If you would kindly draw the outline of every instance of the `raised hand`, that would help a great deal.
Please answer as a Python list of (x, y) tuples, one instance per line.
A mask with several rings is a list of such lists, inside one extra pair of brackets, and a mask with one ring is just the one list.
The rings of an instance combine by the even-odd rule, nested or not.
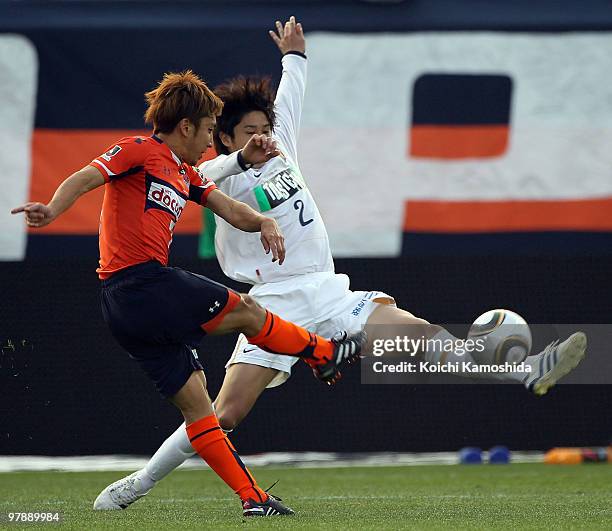
[(305, 53), (305, 40), (303, 30), (301, 23), (296, 23), (295, 17), (291, 16), (289, 20), (283, 25), (280, 21), (276, 21), (276, 32), (270, 30), (269, 34), (276, 44), (283, 55), (284, 54), (293, 51)]

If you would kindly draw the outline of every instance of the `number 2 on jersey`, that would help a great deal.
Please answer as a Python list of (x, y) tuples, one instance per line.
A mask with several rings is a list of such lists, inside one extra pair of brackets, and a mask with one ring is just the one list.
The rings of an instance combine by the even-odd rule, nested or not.
[(294, 204), (294, 208), (295, 210), (299, 210), (299, 221), (302, 226), (306, 226), (315, 220), (313, 218), (306, 220), (304, 220), (304, 202), (301, 200), (296, 200)]

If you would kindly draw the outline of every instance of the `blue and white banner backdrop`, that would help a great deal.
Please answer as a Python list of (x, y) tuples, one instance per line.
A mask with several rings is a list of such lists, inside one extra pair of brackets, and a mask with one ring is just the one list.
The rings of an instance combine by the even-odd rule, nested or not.
[[(612, 33), (525, 34), (485, 32), (445, 32), (413, 34), (352, 34), (312, 33), (307, 35), (309, 69), (300, 140), (300, 167), (316, 198), (328, 228), (335, 256), (393, 256), (400, 253), (405, 200), (517, 200), (603, 198), (612, 195), (612, 38)], [(430, 74), (473, 75), (510, 77), (512, 85), (508, 143), (503, 152), (494, 157), (446, 159), (412, 156), (409, 146), (414, 82)]]
[(11, 209), (28, 201), (30, 185), (31, 159), (31, 141), (35, 115), (38, 68), (37, 52), (29, 40), (19, 35), (0, 35), (0, 121), (0, 186), (2, 190), (0, 197), (0, 260), (23, 260), (25, 256), (27, 237), (27, 229), (22, 215), (17, 216), (9, 214)]

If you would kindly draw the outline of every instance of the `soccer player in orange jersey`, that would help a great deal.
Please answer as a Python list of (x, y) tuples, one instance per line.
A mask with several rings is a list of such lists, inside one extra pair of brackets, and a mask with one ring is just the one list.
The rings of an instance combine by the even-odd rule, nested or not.
[[(193, 448), (241, 499), (244, 516), (290, 514), (294, 512), (260, 488), (219, 425), (206, 389), (206, 380), (195, 350), (205, 335), (241, 332), (254, 344), (270, 352), (303, 358), (322, 380), (333, 383), (341, 365), (357, 359), (364, 339), (363, 334), (337, 341), (329, 341), (282, 319), (261, 307), (249, 295), (239, 294), (205, 277), (167, 265), (173, 230), (188, 200), (207, 206), (216, 214), (238, 229), (249, 232), (260, 232), (263, 247), (281, 267), (285, 257), (284, 240), (276, 221), (227, 196), (193, 167), (212, 143), (214, 125), (224, 105), (193, 71), (166, 74), (160, 84), (146, 95), (148, 106), (144, 119), (153, 125), (154, 135), (123, 138), (61, 184), (48, 204), (28, 203), (12, 210), (13, 214), (24, 212), (28, 226), (36, 228), (49, 225), (82, 195), (105, 184), (100, 230), (100, 265), (97, 271), (102, 282), (102, 313), (115, 338), (156, 384), (158, 390), (181, 410), (185, 420), (186, 432)], [(275, 142), (264, 135), (255, 136), (217, 171), (226, 175), (236, 174), (253, 164), (264, 163), (279, 154)], [(122, 492), (115, 492), (116, 499), (122, 500)]]
[[(249, 293), (263, 306), (285, 315), (314, 332), (325, 335), (339, 329), (351, 332), (370, 325), (369, 340), (391, 340), (399, 325), (403, 333), (414, 338), (435, 336), (440, 340), (452, 342), (457, 339), (447, 331), (397, 307), (392, 297), (379, 291), (350, 291), (348, 277), (335, 271), (325, 225), (298, 165), (298, 136), (307, 75), (306, 41), (301, 24), (292, 17), (283, 24), (279, 20), (270, 35), (282, 54), (282, 77), (275, 95), (267, 79), (242, 76), (228, 80), (216, 89), (225, 104), (216, 126), (214, 144), (220, 156), (199, 166), (229, 196), (247, 202), (277, 220), (287, 238), (288, 259), (282, 268), (271, 267), (252, 235), (234, 229), (223, 220), (217, 219), (216, 248), (220, 265), (228, 277), (254, 285)], [(264, 352), (241, 335), (227, 365), (227, 373), (214, 405), (221, 427), (229, 432), (247, 415), (265, 389), (283, 384), (290, 376), (295, 359)], [(102, 510), (121, 509), (110, 493), (124, 486), (130, 486), (125, 498), (134, 501), (150, 492), (161, 480), (193, 454), (184, 426), (179, 426), (141, 470), (106, 487), (97, 498), (94, 508)], [(579, 331), (561, 344), (553, 343), (540, 353), (528, 357), (534, 373), (502, 373), (499, 378), (522, 383), (526, 389), (538, 395), (544, 394), (583, 358), (587, 339)], [(265, 134), (277, 140), (281, 155), (231, 177), (218, 177), (216, 169), (225, 167), (254, 134)], [(473, 362), (472, 354), (433, 349), (422, 353), (423, 359), (432, 364)]]

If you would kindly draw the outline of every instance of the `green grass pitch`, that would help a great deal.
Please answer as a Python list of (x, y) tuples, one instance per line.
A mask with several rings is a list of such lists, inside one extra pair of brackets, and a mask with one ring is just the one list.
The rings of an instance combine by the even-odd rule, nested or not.
[(271, 468), (253, 469), (260, 483), (265, 486), (280, 478), (280, 483), (273, 489), (298, 513), (293, 517), (259, 518), (246, 521), (242, 518), (239, 503), (210, 471), (177, 471), (163, 481), (146, 497), (125, 511), (111, 512), (94, 512), (91, 508), (93, 500), (105, 485), (125, 474), (117, 472), (77, 473), (33, 472), (0, 474), (0, 512), (5, 514), (10, 511), (62, 511), (62, 524), (27, 525), (5, 524), (7, 529), (45, 529), (56, 528), (80, 530), (109, 529), (177, 530), (196, 529), (360, 529), (486, 529), (610, 529), (612, 525), (612, 465), (547, 466), (542, 464), (515, 464), (506, 466), (438, 466), (323, 468), (319, 469)]

